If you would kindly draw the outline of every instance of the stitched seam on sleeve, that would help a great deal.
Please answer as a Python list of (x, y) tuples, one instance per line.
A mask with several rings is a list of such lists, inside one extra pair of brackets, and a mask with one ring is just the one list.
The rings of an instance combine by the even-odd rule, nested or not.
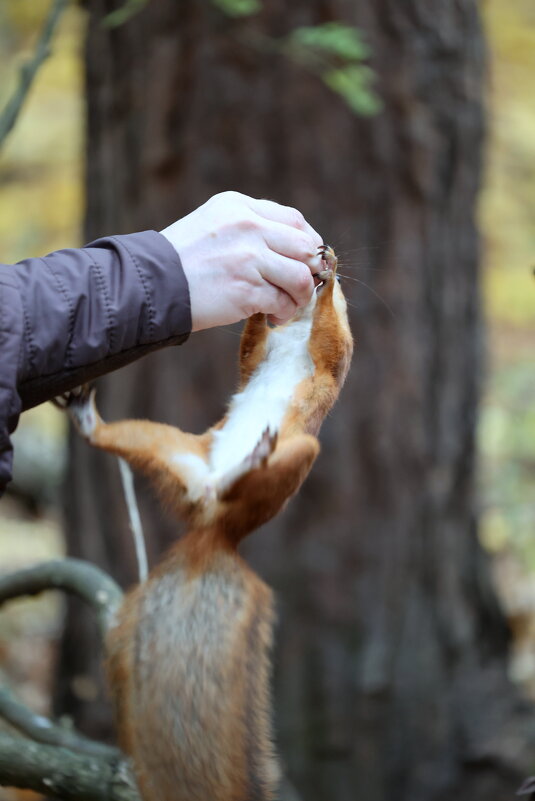
[(0, 344), (3, 348), (5, 342), (7, 341), (8, 333), (8, 327), (6, 324), (5, 312), (6, 304), (6, 293), (4, 288), (4, 284), (0, 281)]
[[(0, 281), (0, 345), (3, 346), (6, 341), (8, 336), (8, 332), (5, 317), (5, 297), (6, 293), (3, 285)], [(0, 448), (4, 449), (9, 442), (9, 436), (3, 426), (0, 429)], [(14, 402), (13, 394), (6, 385), (1, 388), (8, 391), (9, 405), (9, 413), (11, 414)]]
[(75, 317), (75, 310), (68, 293), (60, 277), (55, 272), (49, 263), (44, 259), (42, 259), (46, 267), (54, 279), (63, 298), (68, 309), (68, 330), (66, 354), (64, 362), (66, 368), (71, 367), (72, 357), (73, 337), (73, 333)]
[(103, 273), (100, 266), (95, 262), (91, 262), (95, 272), (97, 287), (103, 299), (104, 303), (107, 322), (106, 332), (108, 348), (108, 353), (114, 352), (113, 351), (115, 336), (115, 328), (113, 322), (113, 316), (111, 304), (111, 300)]
[(31, 371), (35, 370), (35, 363), (36, 347), (30, 320), (24, 305), (22, 304), (23, 322), (25, 337), (28, 344), (28, 364)]
[(127, 252), (133, 262), (144, 291), (147, 303), (149, 321), (148, 328), (149, 336), (151, 339), (154, 333), (155, 323), (154, 325), (155, 311), (151, 299), (150, 291), (147, 280), (144, 275), (142, 269), (137, 260), (123, 241), (119, 242), (116, 237), (111, 237), (112, 240), (116, 242), (119, 247), (122, 246)]
[[(27, 358), (30, 369), (34, 369), (35, 365), (36, 347), (30, 320), (27, 311), (20, 293), (20, 288), (16, 281), (5, 280), (5, 274), (0, 274), (0, 286), (5, 286), (15, 291), (19, 295), (22, 312), (23, 326), (25, 338), (28, 344), (28, 349)], [(19, 350), (18, 363), (20, 369), (24, 355), (24, 343), (21, 339), (21, 346)]]

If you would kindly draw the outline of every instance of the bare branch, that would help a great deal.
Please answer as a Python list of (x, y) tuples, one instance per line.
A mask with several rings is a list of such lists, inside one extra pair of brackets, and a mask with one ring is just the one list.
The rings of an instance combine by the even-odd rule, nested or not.
[[(19, 738), (0, 731), (0, 785), (30, 789), (70, 801), (141, 801), (127, 760), (119, 750), (107, 745), (90, 740), (78, 733), (62, 727), (30, 711), (5, 688), (0, 688), (0, 716), (27, 736)], [(110, 577), (93, 565), (76, 559), (66, 559), (44, 563), (0, 578), (0, 605), (11, 599), (26, 595), (34, 595), (49, 589), (62, 590), (73, 593), (88, 603), (96, 610), (102, 635), (106, 632), (123, 597), (122, 591)]]
[(110, 758), (82, 755), (67, 748), (35, 743), (25, 738), (15, 737), (0, 731), (0, 785), (29, 789), (67, 801), (141, 801), (128, 762), (124, 757)]
[(0, 148), (14, 126), (25, 102), (34, 79), (41, 65), (50, 54), (50, 44), (54, 31), (61, 16), (68, 4), (68, 0), (54, 0), (49, 14), (45, 22), (38, 40), (33, 56), (21, 67), (18, 86), (0, 114)]
[(33, 712), (12, 695), (8, 689), (0, 687), (0, 717), (13, 727), (33, 741), (51, 745), (66, 747), (78, 752), (96, 756), (102, 756), (111, 759), (118, 759), (122, 757), (119, 750), (105, 744), (87, 738), (75, 731), (54, 723), (46, 717)]
[(0, 605), (11, 599), (26, 595), (34, 595), (50, 589), (62, 590), (75, 594), (94, 608), (97, 614), (101, 633), (104, 636), (112, 621), (114, 613), (122, 601), (123, 593), (117, 584), (104, 572), (92, 564), (77, 559), (64, 559), (43, 563), (0, 578)]

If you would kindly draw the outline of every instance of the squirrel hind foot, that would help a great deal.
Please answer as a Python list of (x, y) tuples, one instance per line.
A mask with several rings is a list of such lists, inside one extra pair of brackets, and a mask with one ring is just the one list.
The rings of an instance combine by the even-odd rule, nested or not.
[(84, 385), (62, 396), (62, 407), (66, 410), (77, 429), (84, 438), (89, 439), (95, 430), (98, 423), (99, 416), (96, 408), (95, 399), (96, 390), (88, 385)]

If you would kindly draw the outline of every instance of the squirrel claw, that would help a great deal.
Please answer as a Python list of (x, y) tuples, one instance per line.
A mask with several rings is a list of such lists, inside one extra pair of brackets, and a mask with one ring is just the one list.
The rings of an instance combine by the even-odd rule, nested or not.
[(276, 447), (278, 436), (277, 432), (271, 433), (269, 426), (264, 429), (264, 430), (259, 440), (251, 452), (245, 458), (242, 463), (241, 468), (243, 473), (248, 472), (251, 470), (266, 467), (269, 456), (272, 454)]
[(266, 427), (257, 443), (253, 449), (242, 461), (239, 465), (217, 481), (216, 495), (221, 499), (225, 499), (225, 497), (236, 483), (245, 475), (251, 471), (257, 469), (266, 468), (269, 457), (275, 449), (278, 441), (278, 432), (271, 432), (269, 426)]
[(278, 436), (277, 432), (271, 433), (269, 426), (264, 430), (260, 439), (250, 455), (245, 460), (250, 462), (250, 469), (266, 466), (269, 457), (276, 447)]
[(320, 255), (322, 260), (326, 263), (329, 272), (336, 272), (338, 260), (332, 247), (328, 245), (325, 245), (318, 249), (318, 255)]
[(59, 408), (66, 411), (73, 403), (83, 398), (88, 398), (90, 388), (88, 384), (84, 384), (77, 387), (53, 398), (51, 402)]
[(88, 384), (85, 384), (61, 395), (56, 397), (53, 401), (57, 407), (65, 410), (82, 436), (89, 438), (93, 432), (97, 424), (98, 418), (95, 402), (95, 398), (96, 390)]
[(336, 256), (332, 247), (328, 245), (323, 245), (318, 248), (318, 254), (325, 265), (325, 268), (314, 275), (315, 282), (319, 282), (315, 285), (319, 288), (325, 283), (331, 280), (336, 273), (337, 265), (338, 261)]

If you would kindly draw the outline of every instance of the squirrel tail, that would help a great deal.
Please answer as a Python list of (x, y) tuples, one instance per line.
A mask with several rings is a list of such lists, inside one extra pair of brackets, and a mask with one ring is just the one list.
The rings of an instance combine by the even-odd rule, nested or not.
[(212, 530), (191, 531), (171, 552), (167, 559), (153, 571), (148, 582), (128, 595), (107, 640), (107, 669), (114, 696), (121, 744), (131, 757), (144, 801), (266, 801), (273, 798), (279, 781), (279, 771), (272, 747), (269, 691), (273, 614), (272, 591), (246, 566), (233, 549), (221, 549), (221, 539)]

